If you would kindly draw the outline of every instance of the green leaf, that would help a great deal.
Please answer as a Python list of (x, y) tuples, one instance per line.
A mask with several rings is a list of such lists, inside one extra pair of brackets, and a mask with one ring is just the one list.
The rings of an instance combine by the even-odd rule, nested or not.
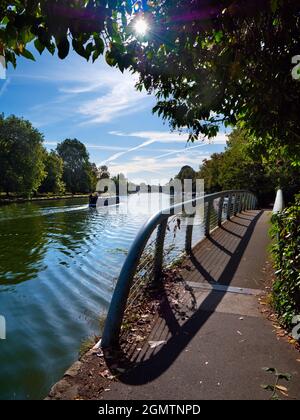
[(35, 47), (40, 54), (42, 54), (45, 49), (45, 45), (42, 44), (39, 39), (36, 39), (34, 42)]
[(108, 50), (105, 56), (106, 61), (109, 66), (114, 67), (116, 66), (117, 62), (115, 58), (111, 52), (109, 51)]
[(30, 60), (35, 61), (35, 58), (31, 52), (26, 49), (23, 49), (20, 53), (23, 57)]
[(105, 47), (103, 39), (99, 36), (95, 36), (97, 37), (94, 37), (95, 45), (96, 49), (99, 54), (98, 56), (103, 54)]
[(57, 43), (58, 53), (59, 58), (63, 60), (64, 59), (68, 56), (70, 48), (70, 45), (67, 36), (66, 36)]

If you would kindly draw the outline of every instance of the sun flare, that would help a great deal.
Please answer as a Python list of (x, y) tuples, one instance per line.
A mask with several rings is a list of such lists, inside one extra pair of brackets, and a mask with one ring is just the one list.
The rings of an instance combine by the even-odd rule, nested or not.
[(137, 20), (134, 26), (135, 30), (136, 33), (141, 36), (145, 36), (149, 30), (149, 25), (145, 19), (141, 18)]

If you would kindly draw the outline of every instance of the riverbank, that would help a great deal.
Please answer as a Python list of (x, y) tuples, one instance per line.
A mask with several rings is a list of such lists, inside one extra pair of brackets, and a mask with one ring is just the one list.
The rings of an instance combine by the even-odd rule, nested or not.
[(27, 202), (34, 202), (55, 201), (60, 200), (88, 198), (90, 194), (82, 194), (80, 195), (73, 195), (53, 196), (41, 196), (29, 198), (16, 197), (8, 198), (0, 198), (0, 206), (12, 204), (23, 204)]

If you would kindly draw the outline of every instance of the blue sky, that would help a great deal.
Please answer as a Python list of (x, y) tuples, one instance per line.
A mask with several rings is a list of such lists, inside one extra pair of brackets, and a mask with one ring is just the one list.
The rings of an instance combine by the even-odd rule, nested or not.
[(123, 172), (133, 181), (146, 182), (168, 180), (179, 172), (180, 168), (186, 164), (198, 169), (201, 162), (215, 152), (224, 151), (227, 136), (222, 132), (211, 144), (199, 142), (193, 145), (187, 145), (187, 136), (170, 132), (168, 125), (151, 112), (155, 99), (144, 92), (137, 92), (134, 87), (135, 79), (130, 73), (123, 74), (116, 69), (112, 69), (101, 59), (93, 64), (72, 53), (66, 60), (62, 61), (46, 53), (41, 56), (35, 52), (36, 63), (20, 58), (16, 70), (9, 68), (6, 75), (6, 80), (0, 80), (0, 111), (7, 115), (14, 114), (30, 120), (44, 135), (46, 148), (51, 149), (66, 138), (77, 138), (85, 144), (93, 161), (98, 165), (107, 164), (112, 174)]

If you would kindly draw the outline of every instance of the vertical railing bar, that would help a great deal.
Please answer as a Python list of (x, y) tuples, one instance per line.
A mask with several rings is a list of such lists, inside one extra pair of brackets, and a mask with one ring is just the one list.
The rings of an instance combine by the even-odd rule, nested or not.
[(236, 192), (234, 198), (234, 209), (233, 213), (235, 217), (237, 215), (238, 207), (238, 203), (237, 199), (238, 195)]
[(219, 201), (218, 218), (218, 226), (220, 227), (222, 224), (222, 219), (223, 211), (224, 201), (225, 197), (223, 196), (222, 196)]
[(251, 194), (248, 193), (248, 210), (251, 210)]
[(250, 194), (246, 193), (245, 206), (245, 211), (248, 211), (249, 207), (249, 195)]
[(246, 196), (245, 198), (245, 193), (242, 194), (241, 205), (241, 212), (244, 212), (245, 210), (245, 200)]
[(164, 250), (164, 245), (166, 233), (168, 222), (167, 218), (158, 226), (157, 233), (157, 238), (156, 243), (154, 260), (153, 269), (153, 280), (154, 284), (158, 284), (161, 280), (163, 266)]
[(239, 196), (239, 200), (238, 213), (240, 214), (242, 211), (243, 194), (241, 193)]
[(233, 195), (234, 194), (230, 193), (228, 198), (227, 207), (228, 205), (227, 210), (227, 220), (230, 220), (231, 218), (231, 214), (232, 198)]
[(189, 218), (188, 224), (186, 230), (185, 248), (185, 250), (187, 254), (191, 254), (192, 248), (192, 240), (194, 224), (194, 218)]
[(210, 234), (210, 222), (211, 214), (213, 203), (212, 199), (208, 200), (207, 210), (207, 214), (205, 224), (205, 235), (207, 238)]

